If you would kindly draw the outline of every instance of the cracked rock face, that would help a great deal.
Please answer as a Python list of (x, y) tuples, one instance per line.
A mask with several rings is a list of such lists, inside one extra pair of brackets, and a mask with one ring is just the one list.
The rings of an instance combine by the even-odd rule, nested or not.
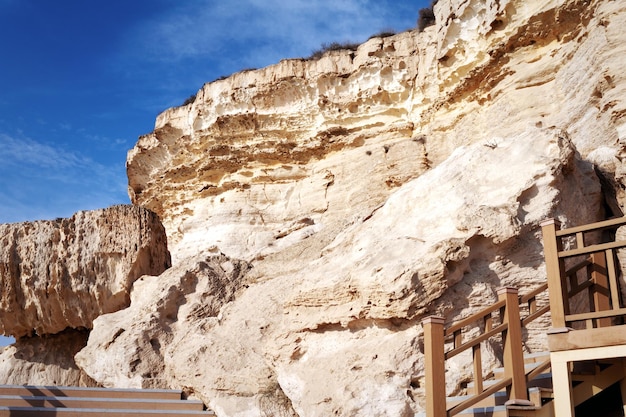
[(106, 209), (79, 212), (70, 218), (51, 221), (41, 221), (0, 225), (0, 279), (4, 288), (0, 297), (0, 329), (3, 334), (20, 338), (25, 336), (55, 334), (67, 329), (91, 329), (94, 319), (102, 314), (113, 312), (128, 306), (130, 289), (135, 280), (145, 274), (159, 274), (170, 266), (170, 260), (165, 232), (157, 216), (148, 210), (133, 206), (116, 206)]
[[(158, 277), (145, 277), (135, 283), (130, 308), (97, 318), (87, 347), (76, 356), (78, 364), (93, 378), (106, 386), (154, 386), (164, 382), (194, 392), (221, 415), (268, 415), (267, 404), (283, 399), (281, 412), (304, 416), (327, 415), (372, 415), (409, 416), (420, 410), (423, 365), (419, 345), (421, 317), (430, 312), (459, 317), (496, 300), (495, 287), (511, 284), (528, 290), (543, 282), (541, 244), (537, 237), (537, 222), (552, 214), (580, 223), (596, 218), (601, 201), (600, 185), (591, 165), (577, 158), (573, 142), (560, 130), (531, 128), (519, 135), (500, 139), (496, 148), (477, 144), (461, 147), (435, 169), (399, 187), (380, 208), (341, 231), (312, 258), (292, 256), (307, 251), (319, 236), (315, 235), (291, 245), (290, 252), (272, 254), (252, 265), (221, 255), (204, 258), (188, 258)], [(545, 341), (531, 331), (526, 345), (529, 350), (542, 348)], [(460, 376), (468, 374), (467, 362), (454, 362)], [(496, 364), (494, 353), (484, 359)]]
[(131, 297), (131, 306), (127, 309), (101, 316), (95, 320), (94, 324), (98, 330), (90, 335), (88, 346), (75, 356), (80, 367), (102, 384), (111, 387), (120, 386), (136, 388), (167, 388), (173, 385), (181, 387), (169, 374), (178, 372), (180, 350), (188, 338), (201, 338), (212, 324), (218, 321), (221, 308), (235, 298), (235, 294), (245, 288), (246, 283), (243, 277), (250, 267), (246, 262), (233, 261), (222, 255), (205, 257), (198, 256), (170, 269), (159, 276), (143, 276), (135, 283)]
[[(625, 2), (602, 0), (499, 0), (439, 0), (435, 8), (438, 23), (421, 33), (414, 31), (367, 41), (355, 52), (331, 52), (318, 61), (290, 60), (203, 86), (194, 103), (161, 113), (153, 132), (141, 138), (128, 155), (129, 191), (133, 202), (155, 211), (163, 219), (175, 267), (158, 277), (145, 277), (134, 286), (130, 308), (95, 319), (88, 346), (76, 356), (79, 364), (95, 381), (110, 386), (174, 386), (200, 397), (220, 416), (259, 416), (276, 415), (411, 416), (420, 411), (423, 397), (422, 317), (434, 313), (454, 322), (495, 301), (497, 286), (515, 286), (523, 293), (546, 281), (539, 224), (546, 217), (557, 217), (565, 228), (622, 214), (625, 203), (626, 83)], [(469, 360), (460, 356), (449, 364), (448, 392), (458, 392), (469, 374)], [(546, 349), (541, 322), (528, 329), (525, 350)], [(498, 361), (497, 351), (484, 352), (485, 369)]]

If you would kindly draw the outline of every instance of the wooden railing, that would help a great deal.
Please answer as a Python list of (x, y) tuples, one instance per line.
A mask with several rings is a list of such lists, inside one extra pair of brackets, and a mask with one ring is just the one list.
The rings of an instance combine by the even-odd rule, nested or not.
[[(560, 223), (553, 219), (542, 222), (542, 229), (552, 317), (552, 327), (557, 328), (581, 325), (587, 328), (610, 326), (614, 318), (626, 316), (626, 311), (620, 299), (620, 287), (618, 281), (619, 273), (615, 250), (626, 246), (626, 241), (614, 241), (614, 230), (626, 224), (626, 217), (622, 217), (578, 227), (560, 230)], [(586, 244), (592, 234), (595, 241), (600, 243)], [(586, 291), (588, 297), (579, 296)], [(573, 305), (574, 300), (578, 301), (577, 305)]]
[[(539, 308), (537, 304), (537, 296), (548, 289), (546, 283), (525, 296), (519, 298), (517, 289), (506, 287), (498, 290), (498, 302), (449, 327), (444, 330), (444, 319), (436, 316), (427, 317), (423, 322), (426, 387), (426, 412), (428, 417), (454, 416), (494, 393), (506, 388), (510, 401), (527, 404), (528, 400), (527, 381), (535, 375), (549, 367), (549, 359), (531, 371), (532, 376), (525, 373), (522, 345), (522, 327), (549, 311), (549, 304)], [(470, 348), (472, 353), (474, 390), (468, 399), (447, 409), (446, 399), (445, 362)], [(482, 343), (494, 337), (501, 337), (503, 348), (504, 377), (489, 387), (483, 387), (483, 375), (481, 347)], [(527, 314), (520, 318), (520, 303)], [(469, 332), (477, 333), (472, 337), (463, 337)], [(445, 351), (446, 342), (451, 345), (451, 349)]]

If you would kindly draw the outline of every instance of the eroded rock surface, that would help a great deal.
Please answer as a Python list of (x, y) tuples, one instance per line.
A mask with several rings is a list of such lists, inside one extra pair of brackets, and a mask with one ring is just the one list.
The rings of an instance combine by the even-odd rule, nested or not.
[[(494, 146), (500, 138), (518, 134), (531, 126), (559, 128), (567, 132), (584, 159), (593, 162), (609, 181), (621, 182), (623, 168), (620, 158), (626, 133), (621, 114), (625, 111), (623, 61), (625, 53), (620, 29), (625, 16), (623, 3), (607, 1), (441, 1), (435, 8), (439, 22), (421, 33), (414, 31), (367, 41), (355, 52), (331, 52), (318, 61), (290, 60), (256, 71), (246, 71), (203, 86), (193, 104), (166, 111), (158, 117), (154, 132), (142, 137), (128, 156), (127, 167), (131, 200), (160, 214), (166, 228), (174, 261), (206, 249), (247, 260), (273, 253), (324, 229), (338, 230), (379, 206), (399, 186), (446, 160), (459, 146), (477, 143)], [(615, 188), (622, 199), (621, 187)]]
[(59, 333), (68, 328), (78, 329), (82, 328), (91, 329), (93, 320), (100, 315), (116, 311), (128, 306), (130, 290), (134, 281), (144, 274), (159, 274), (171, 265), (165, 232), (157, 216), (148, 210), (133, 206), (115, 206), (107, 209), (79, 212), (70, 218), (51, 221), (41, 221), (0, 225), (0, 279), (3, 289), (0, 299), (0, 331), (4, 334), (19, 337)]
[[(605, 0), (468, 0), (439, 0), (435, 8), (438, 23), (421, 33), (414, 31), (367, 41), (355, 52), (331, 52), (318, 61), (288, 60), (258, 71), (245, 71), (202, 87), (193, 103), (159, 115), (154, 132), (142, 137), (127, 158), (131, 200), (157, 212), (164, 222), (176, 267), (157, 277), (145, 277), (135, 285), (130, 308), (97, 318), (87, 347), (76, 356), (80, 366), (97, 381), (107, 386), (174, 386), (201, 397), (220, 416), (262, 416), (273, 415), (412, 416), (423, 408), (423, 363), (420, 319), (435, 312), (452, 323), (495, 301), (497, 286), (512, 285), (523, 293), (546, 281), (539, 224), (546, 217), (557, 217), (565, 228), (623, 214), (625, 202), (626, 86), (625, 2)], [(469, 373), (469, 359), (461, 357), (450, 363), (449, 393), (457, 392)], [(545, 349), (545, 319), (529, 328), (524, 348), (529, 351)], [(497, 362), (497, 351), (483, 355), (485, 369)]]
[(58, 334), (20, 338), (13, 344), (3, 348), (0, 354), (0, 384), (19, 385), (27, 384), (32, 385), (82, 386), (97, 386), (98, 384), (83, 371), (78, 368), (74, 360), (74, 355), (86, 345), (89, 334), (88, 330), (67, 330)]
[(134, 283), (131, 308), (97, 318), (94, 323), (99, 330), (90, 337), (88, 346), (76, 356), (77, 363), (104, 386), (121, 386), (137, 388), (154, 387), (166, 388), (180, 385), (169, 377), (168, 372), (179, 365), (171, 358), (179, 354), (180, 340), (185, 338), (191, 333), (194, 337), (202, 337), (209, 323), (218, 321), (221, 308), (235, 299), (235, 295), (247, 286), (244, 277), (250, 267), (246, 262), (233, 261), (222, 255), (205, 257), (199, 256), (170, 269), (159, 276), (144, 276)]
[[(518, 135), (500, 139), (497, 148), (476, 144), (462, 147), (431, 171), (399, 187), (381, 207), (341, 231), (315, 258), (307, 261), (286, 253), (276, 253), (256, 262), (250, 271), (222, 255), (193, 263), (188, 258), (159, 277), (145, 277), (135, 283), (130, 309), (97, 318), (88, 347), (77, 355), (78, 364), (92, 377), (105, 385), (152, 386), (157, 379), (194, 392), (221, 415), (266, 415), (266, 404), (286, 398), (282, 412), (304, 416), (327, 415), (372, 415), (409, 416), (420, 409), (422, 362), (419, 319), (429, 312), (459, 317), (496, 300), (495, 288), (506, 284), (529, 289), (545, 281), (537, 225), (540, 220), (553, 214), (580, 223), (598, 218), (602, 198), (599, 181), (591, 165), (578, 159), (572, 142), (561, 130), (532, 128)], [(528, 338), (528, 351), (546, 346), (539, 334)], [(291, 246), (296, 253), (307, 250), (316, 235)], [(467, 363), (457, 362), (459, 376), (468, 375)]]

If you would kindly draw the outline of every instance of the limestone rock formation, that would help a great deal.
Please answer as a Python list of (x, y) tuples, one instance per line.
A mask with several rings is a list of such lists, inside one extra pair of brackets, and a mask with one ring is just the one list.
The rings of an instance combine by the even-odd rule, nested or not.
[(58, 334), (29, 337), (24, 337), (16, 340), (14, 344), (4, 347), (0, 353), (0, 384), (6, 384), (13, 385), (17, 384), (71, 386), (97, 386), (97, 383), (82, 370), (78, 368), (74, 360), (74, 355), (85, 347), (89, 334), (88, 330), (67, 330)]
[(91, 336), (87, 347), (76, 356), (77, 363), (99, 382), (106, 386), (121, 386), (137, 388), (155, 387), (165, 389), (176, 382), (168, 378), (166, 368), (179, 366), (176, 362), (171, 362), (170, 357), (178, 354), (180, 338), (185, 338), (191, 332), (196, 337), (201, 336), (209, 322), (217, 320), (221, 308), (233, 300), (238, 292), (246, 287), (244, 277), (250, 266), (244, 262), (232, 261), (222, 255), (205, 257), (199, 256), (170, 269), (159, 276), (144, 276), (135, 282), (131, 296), (131, 305), (128, 309), (101, 316), (93, 323), (101, 330)]
[[(175, 266), (164, 273), (150, 272), (134, 284), (129, 308), (108, 314), (99, 309), (83, 321), (94, 325), (87, 347), (75, 356), (80, 369), (105, 386), (172, 386), (202, 398), (220, 416), (412, 416), (422, 408), (423, 366), (420, 319), (435, 312), (451, 323), (496, 300), (495, 288), (509, 284), (525, 292), (546, 280), (538, 222), (556, 216), (565, 227), (623, 214), (626, 198), (626, 99), (626, 31), (626, 2), (606, 0), (439, 0), (435, 8), (436, 24), (420, 33), (413, 31), (365, 42), (357, 51), (330, 52), (317, 61), (287, 60), (261, 70), (245, 71), (202, 87), (193, 103), (160, 114), (153, 132), (142, 137), (128, 155), (129, 190), (133, 203), (154, 210), (163, 220)], [(448, 392), (457, 392), (468, 373), (468, 359), (460, 357), (452, 363)], [(73, 325), (31, 321), (14, 327), (15, 334)], [(540, 328), (529, 328), (524, 348), (531, 351), (546, 347)], [(486, 365), (497, 363), (497, 353), (485, 354)], [(58, 300), (59, 312), (70, 307)]]
[[(153, 386), (155, 378), (192, 391), (222, 415), (271, 415), (268, 404), (284, 403), (280, 412), (303, 416), (326, 415), (370, 415), (409, 416), (419, 410), (421, 363), (419, 318), (428, 312), (459, 316), (496, 300), (494, 288), (505, 284), (529, 289), (543, 282), (541, 246), (536, 234), (539, 220), (555, 214), (577, 222), (586, 222), (600, 215), (601, 200), (600, 183), (591, 165), (578, 159), (573, 144), (561, 130), (531, 127), (516, 136), (500, 138), (495, 148), (479, 143), (459, 148), (445, 161), (423, 175), (399, 187), (381, 207), (337, 233), (333, 241), (306, 262), (292, 254), (307, 251), (316, 235), (293, 245), (289, 254), (277, 253), (255, 261), (250, 271), (222, 255), (192, 264), (187, 259), (158, 277), (145, 277), (135, 285), (130, 309), (98, 317), (87, 347), (76, 356), (80, 367), (104, 385)], [(527, 349), (541, 348), (543, 340), (529, 337)], [(458, 363), (459, 375), (467, 374), (464, 363)]]
[[(160, 114), (153, 132), (140, 138), (127, 160), (131, 201), (155, 211), (163, 219), (176, 269), (136, 286), (130, 309), (97, 319), (87, 348), (77, 356), (82, 367), (101, 384), (142, 386), (160, 378), (202, 397), (220, 416), (341, 415), (409, 416), (421, 410), (423, 366), (420, 348), (421, 318), (434, 312), (453, 322), (494, 301), (497, 286), (514, 285), (524, 292), (546, 280), (538, 222), (548, 217), (558, 217), (565, 227), (622, 214), (625, 201), (626, 100), (625, 43), (626, 3), (606, 0), (516, 0), (482, 1), (440, 0), (435, 7), (436, 24), (420, 33), (415, 31), (367, 41), (355, 51), (330, 52), (317, 61), (287, 60), (263, 69), (243, 72), (203, 86), (193, 103)], [(218, 278), (208, 298), (210, 307), (218, 297), (219, 308), (203, 315), (190, 315), (187, 310), (201, 298), (182, 281), (196, 275), (197, 257), (217, 256), (220, 262), (252, 265), (237, 278), (237, 290), (228, 290), (231, 280)], [(447, 389), (454, 393), (467, 375), (468, 361), (461, 357), (450, 365), (455, 378)], [(146, 318), (146, 311), (156, 312), (180, 299), (177, 319)], [(530, 351), (546, 347), (541, 331), (529, 330), (524, 347)], [(154, 361), (149, 371), (135, 360), (144, 357)], [(119, 373), (96, 370), (120, 362)], [(496, 353), (484, 356), (486, 362), (496, 363)]]
[(495, 2), (473, 1), (441, 1), (435, 8), (438, 23), (420, 34), (415, 31), (367, 41), (355, 52), (332, 52), (317, 61), (290, 60), (256, 71), (246, 71), (203, 86), (192, 104), (166, 111), (158, 117), (154, 132), (143, 137), (129, 153), (127, 167), (132, 202), (152, 209), (164, 219), (174, 260), (211, 248), (237, 258), (250, 259), (277, 251), (324, 228), (340, 229), (382, 204), (395, 188), (445, 160), (459, 146), (478, 142), (497, 146), (498, 140), (526, 130), (528, 126), (554, 127), (567, 131), (583, 158), (593, 163), (612, 181), (621, 181), (623, 137), (623, 49), (620, 29), (624, 16), (622, 3), (606, 1), (577, 1), (523, 2), (510, 0)]
[(93, 320), (102, 314), (116, 311), (128, 305), (130, 289), (135, 280), (145, 274), (159, 274), (169, 267), (170, 261), (165, 233), (157, 216), (149, 211), (135, 206), (115, 206), (107, 209), (79, 212), (70, 218), (51, 221), (41, 221), (0, 225), (0, 277), (4, 290), (0, 296), (0, 332), (18, 338), (35, 334), (55, 334), (67, 328), (91, 328)]

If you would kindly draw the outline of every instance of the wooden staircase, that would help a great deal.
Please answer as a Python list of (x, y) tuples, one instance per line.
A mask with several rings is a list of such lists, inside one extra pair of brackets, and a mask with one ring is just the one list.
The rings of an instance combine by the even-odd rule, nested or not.
[(164, 417), (187, 416), (212, 416), (213, 412), (205, 410), (202, 401), (182, 399), (182, 392), (175, 390), (153, 389), (116, 389), (96, 388), (4, 385), (0, 387), (0, 417), (25, 417), (32, 416), (67, 417), (90, 416), (127, 417)]
[[(488, 417), (525, 417), (529, 416), (540, 417), (550, 417), (555, 416), (554, 403), (553, 381), (551, 372), (547, 369), (528, 382), (529, 399), (533, 405), (507, 405), (508, 397), (506, 390), (499, 391), (482, 400), (471, 407), (458, 413), (459, 416)], [(579, 406), (610, 387), (624, 379), (626, 375), (624, 367), (625, 363), (621, 360), (609, 359), (576, 364), (578, 365), (572, 369), (571, 375), (575, 408)], [(525, 357), (527, 371), (534, 369), (540, 362), (535, 362), (534, 357), (543, 357), (542, 361), (549, 358), (549, 352), (541, 352)], [(446, 399), (447, 408), (449, 409), (471, 397), (472, 396), (451, 396)], [(483, 385), (488, 386), (491, 382), (503, 377), (504, 368), (498, 368), (494, 370), (493, 379), (483, 380)], [(607, 417), (603, 412), (595, 414)], [(472, 389), (472, 383), (467, 388)]]
[[(542, 223), (548, 281), (525, 296), (519, 296), (515, 288), (500, 288), (496, 303), (461, 321), (444, 328), (444, 318), (432, 316), (423, 320), (426, 387), (426, 417), (472, 416), (483, 417), (574, 417), (577, 407), (589, 406), (594, 397), (606, 391), (618, 397), (617, 408), (594, 415), (621, 416), (626, 415), (626, 324), (626, 308), (622, 303), (618, 278), (620, 271), (615, 250), (626, 246), (626, 241), (615, 241), (615, 229), (626, 225), (626, 217), (559, 231), (559, 223), (552, 220)], [(473, 382), (466, 386), (467, 395), (446, 397), (446, 361), (464, 352), (469, 352), (472, 363)], [(522, 329), (547, 312), (551, 312), (552, 328), (546, 330), (550, 352), (526, 354), (522, 351)], [(486, 372), (482, 368), (481, 346), (487, 341), (501, 343), (503, 367)]]
[[(537, 375), (534, 380), (528, 381), (529, 403), (524, 405), (506, 404), (509, 399), (506, 390), (500, 390), (483, 399), (469, 408), (458, 413), (459, 416), (491, 416), (495, 417), (516, 416), (552, 416), (550, 408), (552, 397), (552, 379), (548, 369)], [(549, 352), (540, 352), (524, 356), (526, 374), (533, 371), (549, 359)], [(504, 378), (505, 372), (504, 368), (495, 368), (489, 378), (482, 381), (483, 387), (487, 387)], [(446, 404), (449, 409), (469, 399), (472, 395), (452, 396), (446, 398)], [(474, 390), (475, 384), (471, 383), (466, 388), (470, 391)], [(544, 409), (543, 414), (539, 412)]]

